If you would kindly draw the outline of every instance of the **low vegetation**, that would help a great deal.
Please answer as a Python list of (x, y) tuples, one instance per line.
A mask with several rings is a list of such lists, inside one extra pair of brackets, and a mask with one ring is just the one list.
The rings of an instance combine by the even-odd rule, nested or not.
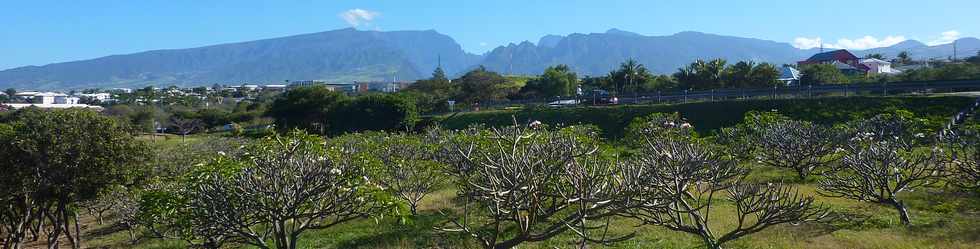
[[(604, 111), (632, 108), (660, 109), (629, 118), (617, 139), (605, 138), (602, 126), (534, 120), (511, 116), (508, 123), (429, 128), (418, 131), (347, 132), (342, 135), (320, 136), (316, 126), (301, 125), (259, 138), (193, 135), (183, 139), (138, 138), (125, 123), (85, 110), (24, 110), (11, 113), (0, 126), (0, 141), (14, 146), (1, 147), (0, 204), (8, 210), (0, 214), (0, 232), (5, 249), (68, 243), (74, 247), (151, 248), (420, 248), (564, 248), (568, 247), (661, 248), (916, 248), (920, 247), (973, 248), (978, 245), (980, 195), (977, 191), (976, 120), (950, 124), (948, 116), (974, 103), (958, 97), (920, 98), (859, 98), (827, 100), (783, 100), (780, 111), (764, 108), (773, 103), (745, 101), (725, 103), (735, 114), (718, 115), (714, 121), (670, 111), (708, 103), (667, 106), (597, 108)], [(873, 108), (841, 108), (843, 100)]]

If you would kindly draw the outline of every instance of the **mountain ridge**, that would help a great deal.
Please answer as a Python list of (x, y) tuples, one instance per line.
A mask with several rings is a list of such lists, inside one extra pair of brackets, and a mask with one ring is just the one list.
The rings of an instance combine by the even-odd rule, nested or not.
[[(178, 85), (182, 86), (247, 83), (274, 83), (289, 80), (325, 80), (333, 82), (411, 80), (427, 77), (434, 68), (441, 65), (448, 75), (458, 75), (479, 65), (507, 74), (539, 74), (548, 66), (565, 63), (581, 75), (603, 75), (628, 58), (635, 58), (656, 73), (669, 73), (697, 59), (723, 58), (731, 62), (743, 60), (781, 64), (791, 64), (807, 58), (820, 49), (798, 49), (787, 43), (754, 38), (721, 35), (691, 31), (684, 31), (669, 35), (650, 36), (612, 28), (603, 33), (548, 35), (542, 37), (535, 43), (527, 41), (500, 46), (480, 55), (467, 52), (451, 37), (435, 30), (365, 31), (347, 28), (343, 29), (248, 41), (225, 43), (185, 49), (160, 49), (128, 54), (112, 55), (85, 60), (55, 63), (39, 66), (25, 66), (0, 71), (0, 88), (15, 87), (41, 90)], [(888, 47), (851, 51), (860, 56), (876, 52), (893, 59), (900, 51), (909, 51), (913, 58), (924, 59), (951, 57), (952, 44), (930, 46), (918, 41), (908, 40)], [(958, 39), (960, 57), (973, 56), (980, 48), (980, 40), (973, 38)]]

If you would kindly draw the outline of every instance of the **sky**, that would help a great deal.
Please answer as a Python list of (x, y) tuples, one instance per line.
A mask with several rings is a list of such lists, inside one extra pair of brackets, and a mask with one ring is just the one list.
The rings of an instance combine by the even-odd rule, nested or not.
[(763, 0), (601, 0), (428, 0), (424, 1), (382, 0), (89, 0), (82, 1), (57, 0), (0, 0), (0, 70), (29, 65), (39, 65), (160, 49), (187, 48), (333, 30), (351, 27), (363, 30), (434, 30), (452, 37), (468, 52), (480, 54), (499, 46), (528, 40), (534, 42), (546, 34), (597, 33), (616, 28), (646, 35), (668, 35), (683, 31), (692, 31), (763, 39), (789, 43), (801, 48), (824, 47), (859, 49), (888, 46), (910, 38), (930, 44), (948, 43), (957, 38), (980, 36), (980, 1), (974, 0), (828, 0), (812, 1), (790, 0), (775, 1)]

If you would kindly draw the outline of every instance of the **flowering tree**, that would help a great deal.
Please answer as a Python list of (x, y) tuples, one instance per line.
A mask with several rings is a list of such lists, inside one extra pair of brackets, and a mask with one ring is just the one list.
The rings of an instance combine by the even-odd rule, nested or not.
[(434, 160), (436, 146), (419, 137), (402, 134), (387, 134), (378, 137), (377, 146), (374, 152), (382, 164), (378, 169), (377, 181), (382, 187), (407, 203), (412, 214), (416, 216), (419, 203), (429, 194), (444, 182), (445, 176), (440, 163)]
[(841, 197), (893, 206), (898, 211), (902, 223), (907, 225), (911, 223), (907, 207), (896, 195), (901, 192), (932, 184), (943, 177), (945, 166), (934, 159), (942, 153), (935, 147), (929, 154), (916, 150), (918, 136), (911, 136), (907, 134), (910, 125), (907, 120), (892, 115), (884, 115), (857, 123), (855, 136), (849, 142), (839, 165), (829, 170), (819, 182), (819, 187), (823, 190), (821, 194), (834, 197)]
[[(744, 184), (739, 182), (749, 172), (727, 157), (715, 152), (712, 146), (699, 139), (690, 136), (689, 126), (676, 125), (679, 121), (668, 119), (655, 119), (649, 122), (644, 131), (645, 136), (636, 157), (632, 162), (639, 167), (638, 194), (634, 195), (636, 207), (628, 209), (627, 216), (654, 225), (699, 236), (708, 248), (720, 248), (725, 243), (762, 230), (777, 224), (810, 221), (826, 216), (826, 209), (815, 203), (812, 197), (799, 195), (790, 187), (779, 184)], [(728, 201), (734, 204), (737, 223), (735, 228), (724, 233), (718, 233), (712, 228), (711, 209), (718, 205), (716, 197), (727, 194)]]
[(380, 210), (384, 206), (372, 188), (368, 187), (362, 166), (351, 163), (344, 156), (357, 153), (351, 148), (325, 148), (325, 142), (321, 138), (300, 132), (293, 132), (286, 136), (273, 135), (246, 147), (244, 155), (238, 158), (219, 158), (212, 162), (215, 168), (227, 170), (231, 173), (213, 172), (209, 178), (190, 192), (188, 205), (208, 221), (210, 226), (215, 226), (248, 244), (261, 248), (296, 249), (298, 237), (305, 231), (325, 228), (370, 215)]
[(604, 243), (622, 240), (630, 236), (612, 237), (602, 232), (608, 225), (608, 219), (628, 205), (626, 195), (632, 192), (628, 187), (633, 185), (628, 169), (598, 153), (596, 132), (580, 128), (569, 128), (557, 131), (515, 125), (510, 127), (487, 130), (470, 129), (458, 132), (441, 132), (444, 148), (442, 159), (449, 164), (463, 203), (462, 214), (450, 220), (451, 225), (441, 230), (465, 233), (477, 239), (484, 248), (511, 248), (525, 242), (543, 241), (568, 231), (574, 232), (580, 239), (579, 243), (583, 246), (587, 243)]
[(781, 120), (762, 125), (757, 143), (759, 148), (756, 152), (758, 161), (768, 166), (787, 168), (795, 170), (800, 180), (804, 180), (812, 171), (829, 163), (835, 159), (833, 155), (839, 148), (839, 134), (832, 129), (804, 121), (788, 120)]

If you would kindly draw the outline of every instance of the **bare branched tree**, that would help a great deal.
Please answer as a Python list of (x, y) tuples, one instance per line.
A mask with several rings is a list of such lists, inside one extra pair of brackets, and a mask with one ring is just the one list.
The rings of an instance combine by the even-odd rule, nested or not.
[(771, 166), (792, 169), (796, 172), (799, 179), (803, 180), (819, 167), (825, 166), (835, 159), (834, 154), (840, 147), (840, 135), (831, 128), (813, 124), (809, 122), (792, 120), (782, 120), (764, 125), (761, 129), (757, 142), (758, 146), (756, 159), (763, 164)]
[(241, 158), (230, 159), (225, 163), (217, 162), (225, 168), (240, 168), (241, 170), (228, 176), (214, 176), (212, 181), (206, 182), (191, 192), (190, 206), (212, 221), (211, 225), (229, 231), (245, 243), (261, 248), (295, 249), (300, 234), (306, 231), (325, 228), (367, 216), (378, 211), (382, 206), (372, 193), (372, 189), (367, 187), (364, 171), (360, 165), (351, 164), (344, 156), (356, 153), (349, 148), (325, 148), (323, 139), (300, 132), (294, 132), (284, 137), (275, 135), (247, 147), (245, 155)]
[(416, 215), (419, 203), (429, 194), (445, 181), (446, 176), (441, 169), (441, 165), (434, 156), (436, 147), (417, 137), (401, 134), (392, 134), (378, 137), (376, 155), (381, 160), (377, 182), (386, 190), (394, 194), (394, 196), (408, 203), (412, 215)]
[(204, 128), (204, 123), (200, 119), (188, 118), (181, 118), (175, 117), (170, 120), (176, 130), (177, 133), (181, 135), (182, 142), (185, 138), (189, 134)]
[(899, 212), (902, 224), (908, 225), (911, 223), (908, 210), (904, 203), (897, 197), (898, 193), (934, 183), (944, 176), (944, 165), (933, 159), (942, 153), (935, 148), (930, 152), (916, 151), (916, 138), (905, 134), (907, 125), (902, 120), (885, 117), (878, 117), (861, 124), (855, 137), (850, 140), (839, 165), (826, 172), (819, 184), (822, 195), (847, 198), (892, 206)]
[(462, 214), (455, 219), (450, 220), (451, 225), (441, 230), (468, 234), (478, 240), (484, 248), (511, 248), (525, 242), (543, 241), (570, 230), (581, 239), (577, 242), (581, 246), (591, 243), (609, 243), (625, 239), (631, 236), (612, 236), (604, 232), (608, 225), (608, 219), (628, 205), (625, 195), (629, 192), (628, 170), (623, 170), (620, 164), (598, 154), (596, 145), (590, 141), (596, 139), (595, 133), (573, 128), (555, 131), (516, 126), (489, 130), (471, 130), (444, 133), (446, 158), (457, 177), (456, 182), (462, 204)]
[(970, 190), (980, 190), (980, 134), (974, 131), (969, 131), (958, 134), (953, 138), (947, 141), (950, 155), (951, 169), (952, 178), (949, 183), (960, 188)]
[(121, 186), (115, 186), (107, 189), (96, 198), (91, 200), (80, 203), (79, 205), (88, 211), (90, 215), (95, 215), (99, 225), (104, 225), (104, 217), (106, 213), (116, 208), (120, 203), (126, 194), (126, 189)]
[[(813, 197), (802, 196), (789, 187), (778, 184), (742, 184), (738, 182), (749, 172), (729, 158), (713, 151), (711, 146), (698, 139), (685, 136), (684, 127), (671, 126), (668, 121), (666, 126), (658, 123), (649, 125), (658, 129), (647, 129), (648, 135), (637, 156), (632, 162), (641, 168), (640, 194), (634, 196), (637, 206), (629, 210), (625, 216), (637, 219), (645, 223), (699, 236), (708, 248), (720, 248), (725, 243), (762, 230), (776, 224), (804, 222), (819, 219), (826, 215), (826, 208), (814, 203)], [(737, 227), (725, 233), (717, 233), (712, 228), (711, 209), (719, 204), (717, 198), (727, 193), (727, 200), (735, 204)]]

